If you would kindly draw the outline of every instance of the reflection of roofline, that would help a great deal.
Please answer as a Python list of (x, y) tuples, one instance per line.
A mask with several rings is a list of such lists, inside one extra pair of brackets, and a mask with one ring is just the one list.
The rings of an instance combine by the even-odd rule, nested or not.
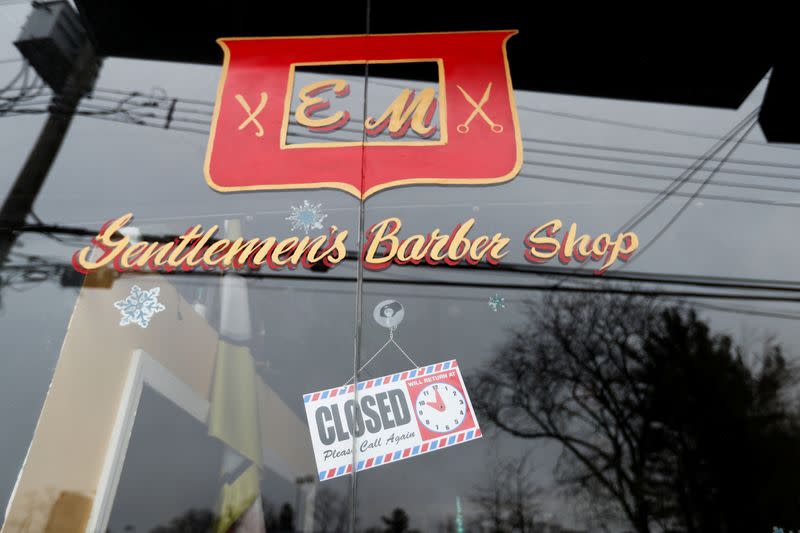
[[(626, 12), (580, 22), (569, 5), (562, 13), (525, 13), (519, 3), (509, 3), (493, 11), (485, 4), (479, 9), (464, 10), (463, 2), (447, 0), (426, 3), (424, 16), (398, 16), (395, 2), (372, 2), (371, 31), (377, 33), (519, 28), (520, 34), (509, 41), (508, 47), (514, 86), (518, 89), (645, 101), (737, 109), (770, 68), (775, 69), (761, 115), (761, 126), (771, 141), (800, 142), (800, 128), (793, 126), (800, 107), (793, 95), (799, 94), (796, 70), (783, 46), (776, 46), (775, 27), (755, 21), (751, 13), (741, 13), (739, 21), (719, 20), (719, 13), (658, 13), (635, 23)], [(148, 9), (139, 1), (75, 0), (100, 55), (221, 65), (222, 55), (214, 40), (222, 36), (320, 35), (365, 33), (365, 1), (323, 5), (318, 16), (299, 16), (296, 3), (229, 1), (221, 8), (188, 7), (183, 2), (161, 2), (156, 9)]]

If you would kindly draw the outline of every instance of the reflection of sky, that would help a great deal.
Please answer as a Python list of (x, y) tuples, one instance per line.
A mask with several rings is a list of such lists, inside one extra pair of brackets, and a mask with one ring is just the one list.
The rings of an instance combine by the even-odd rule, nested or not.
[[(295, 74), (287, 143), (296, 144), (314, 142), (361, 142), (363, 134), (361, 128), (363, 121), (364, 84), (362, 78), (305, 72), (298, 70)], [(331, 90), (318, 95), (329, 100), (329, 108), (314, 115), (327, 116), (342, 111), (350, 111), (350, 121), (334, 132), (313, 132), (298, 124), (295, 119), (295, 112), (301, 103), (299, 95), (301, 88), (320, 79), (340, 78), (347, 80), (350, 88), (349, 95), (342, 98), (335, 97)], [(368, 96), (367, 117), (377, 120), (401, 93), (403, 89), (414, 89), (417, 98), (421, 90), (432, 87), (438, 96), (438, 86), (434, 83), (421, 84), (416, 82), (404, 83), (396, 81), (386, 81), (393, 84), (381, 86), (371, 85)], [(435, 141), (440, 139), (439, 119), (442, 107), (437, 105), (431, 119), (430, 125), (436, 128), (433, 134), (425, 139), (420, 138), (413, 130), (409, 130), (406, 136), (399, 139), (392, 139), (387, 128), (379, 134), (367, 138), (367, 142), (381, 142), (404, 143), (423, 140)]]
[[(207, 428), (191, 416), (187, 416), (171, 402), (146, 385), (142, 393), (115, 499), (115, 504), (109, 519), (108, 531), (120, 532), (132, 526), (138, 531), (149, 531), (158, 525), (164, 525), (188, 509), (202, 509), (213, 510), (218, 494), (214, 484), (218, 475), (222, 444), (207, 435)], [(180, 474), (162, 478), (160, 484), (152, 481), (162, 472), (176, 472)]]
[[(614, 229), (652, 197), (648, 194), (538, 180), (535, 175), (662, 189), (668, 182), (623, 175), (640, 172), (674, 179), (682, 169), (571, 157), (577, 155), (649, 160), (653, 157), (533, 141), (539, 140), (589, 144), (700, 155), (714, 144), (712, 139), (631, 128), (527, 110), (523, 107), (723, 136), (764, 96), (760, 86), (740, 110), (721, 110), (518, 92), (519, 115), (526, 149), (523, 175), (499, 187), (405, 187), (380, 193), (366, 202), (366, 225), (391, 215), (404, 219), (404, 231), (426, 233), (436, 227), (446, 231), (469, 217), (477, 217), (476, 233), (504, 232), (513, 239), (507, 262), (522, 262), (522, 237), (527, 230), (552, 218), (578, 222), (579, 229), (594, 234)], [(142, 227), (154, 232), (177, 232), (194, 223), (214, 224), (226, 218), (244, 218), (247, 236), (288, 235), (289, 206), (303, 202), (322, 203), (327, 222), (356, 232), (358, 203), (349, 195), (336, 191), (261, 192), (242, 194), (218, 194), (206, 186), (201, 173), (207, 138), (203, 135), (120, 124), (78, 117), (35, 205), (35, 214), (48, 223), (97, 227), (104, 221), (131, 210)], [(264, 378), (298, 415), (303, 416), (300, 394), (344, 382), (351, 373), (355, 294), (353, 283), (306, 284), (256, 280), (250, 284), (254, 328), (267, 334), (257, 353)], [(695, 201), (658, 243), (635, 263), (631, 270), (794, 280), (800, 253), (793, 245), (797, 218), (795, 208), (706, 200)], [(0, 501), (7, 499), (27, 449), (75, 299), (75, 293), (50, 282), (30, 286), (29, 292), (3, 291), (0, 315), (0, 351), (5, 361), (0, 377), (0, 458)], [(502, 291), (507, 309), (493, 314), (486, 302), (494, 290), (436, 289), (368, 283), (365, 288), (362, 361), (385, 342), (385, 332), (371, 321), (372, 306), (385, 297), (401, 299), (407, 311), (397, 339), (420, 365), (456, 357), (466, 372), (488, 359), (513, 324), (519, 323), (522, 292)], [(512, 457), (531, 447), (538, 480), (547, 487), (558, 451), (555, 447), (488, 436), (477, 442), (370, 471), (359, 477), (358, 492), (363, 526), (399, 505), (410, 512), (413, 527), (429, 530), (454, 509), (456, 494), (464, 499), (467, 514), (469, 489), (483, 475), (485, 459), (494, 448)], [(105, 61), (97, 86), (147, 92), (158, 86), (171, 96), (212, 100), (216, 92), (219, 67), (113, 59)], [(43, 115), (0, 117), (0, 193), (9, 187), (39, 131)], [(714, 329), (742, 338), (755, 348), (763, 332), (775, 332), (792, 354), (799, 343), (794, 322), (706, 310)], [(793, 149), (763, 145), (764, 137), (757, 127), (733, 158), (799, 164), (800, 153)], [(0, 59), (18, 56), (9, 44), (28, 10), (28, 6), (0, 7)], [(68, 261), (74, 248), (40, 236), (25, 236), (15, 251)], [(753, 175), (725, 174), (714, 179), (731, 183), (791, 186), (793, 181), (760, 176), (762, 170), (790, 174), (790, 170), (727, 163), (725, 169), (753, 170)], [(711, 186), (705, 193), (800, 203), (800, 194)], [(636, 229), (644, 244), (687, 199), (672, 198)], [(373, 377), (405, 368), (401, 354), (388, 352), (366, 369)], [(430, 276), (439, 279), (458, 279), (458, 274), (393, 268), (388, 277)], [(570, 522), (571, 504), (548, 491), (547, 509)], [(0, 86), (17, 71), (19, 63), (0, 63)], [(789, 304), (751, 303), (750, 307), (793, 312)], [(578, 166), (618, 171), (623, 177), (573, 168)], [(352, 265), (342, 264), (333, 271), (340, 276), (353, 275)], [(375, 97), (388, 99), (395, 89), (381, 93), (376, 79)], [(658, 162), (690, 164), (688, 160), (659, 157)], [(743, 305), (736, 302), (722, 302), (723, 307)], [(354, 233), (349, 240), (350, 249), (357, 243)]]

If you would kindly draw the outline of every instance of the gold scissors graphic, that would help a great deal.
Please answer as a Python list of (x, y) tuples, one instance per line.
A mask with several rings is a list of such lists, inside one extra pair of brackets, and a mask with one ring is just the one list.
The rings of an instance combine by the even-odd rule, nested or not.
[(463, 134), (469, 132), (469, 125), (478, 113), (490, 127), (493, 133), (501, 133), (504, 129), (502, 125), (493, 122), (483, 110), (482, 107), (488, 99), (491, 91), (492, 83), (490, 82), (486, 88), (478, 104), (459, 84), (457, 87), (465, 98), (474, 108), (472, 112), (464, 123), (458, 124), (456, 128), (458, 132)]
[(241, 94), (236, 94), (235, 98), (246, 112), (249, 116), (239, 125), (238, 130), (243, 130), (251, 121), (257, 129), (255, 135), (262, 138), (264, 134), (264, 130), (261, 124), (256, 117), (263, 111), (268, 99), (268, 94), (262, 91), (260, 94), (260, 99), (259, 103), (254, 111), (252, 111), (250, 106)]

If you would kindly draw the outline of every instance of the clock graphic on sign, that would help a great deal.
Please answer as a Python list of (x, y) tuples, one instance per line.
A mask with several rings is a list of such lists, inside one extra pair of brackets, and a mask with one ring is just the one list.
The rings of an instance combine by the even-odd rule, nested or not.
[(468, 409), (463, 393), (452, 385), (445, 383), (437, 383), (426, 386), (417, 395), (415, 408), (420, 423), (430, 431), (438, 433), (447, 433), (456, 429), (465, 420)]

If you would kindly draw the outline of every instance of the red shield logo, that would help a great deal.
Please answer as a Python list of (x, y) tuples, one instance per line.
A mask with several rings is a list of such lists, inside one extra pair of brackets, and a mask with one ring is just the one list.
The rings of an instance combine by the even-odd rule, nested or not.
[[(511, 180), (522, 166), (522, 146), (505, 45), (516, 30), (477, 32), (273, 38), (228, 38), (218, 40), (225, 54), (205, 163), (206, 182), (217, 191), (319, 188), (340, 188), (362, 199), (388, 187), (415, 184), (490, 184)], [(297, 72), (305, 67), (340, 65), (411, 63), (432, 63), (438, 75), (438, 85), (420, 90), (395, 85), (384, 109), (362, 117), (363, 105), (345, 79), (326, 74), (312, 83), (302, 83)]]

